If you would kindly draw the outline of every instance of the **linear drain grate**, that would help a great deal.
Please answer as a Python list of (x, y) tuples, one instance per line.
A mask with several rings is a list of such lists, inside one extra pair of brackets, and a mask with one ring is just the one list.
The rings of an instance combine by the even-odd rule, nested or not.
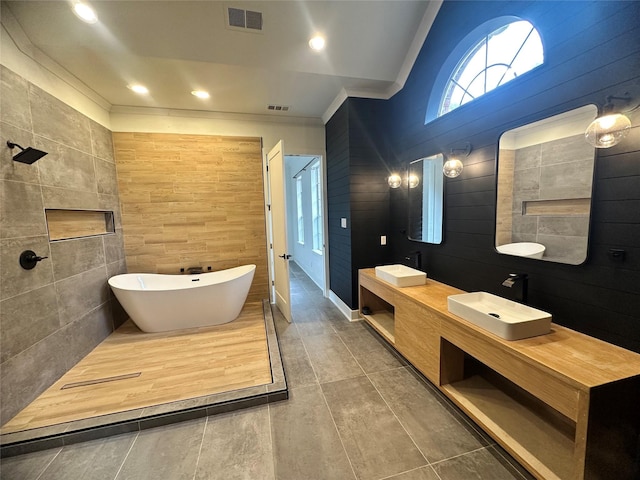
[(66, 384), (61, 387), (61, 390), (73, 388), (98, 384), (139, 377), (141, 374), (141, 372), (135, 372), (135, 373), (120, 375), (111, 377), (107, 377), (96, 379), (77, 382)]

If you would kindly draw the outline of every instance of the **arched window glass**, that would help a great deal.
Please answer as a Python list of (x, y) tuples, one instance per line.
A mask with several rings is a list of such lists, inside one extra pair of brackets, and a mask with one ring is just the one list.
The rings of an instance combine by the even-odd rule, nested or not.
[(512, 80), (526, 72), (542, 64), (544, 60), (544, 54), (542, 42), (538, 32), (528, 21), (518, 20), (504, 24), (481, 37), (472, 47), (468, 49), (458, 62), (448, 79), (442, 95), (437, 113), (438, 117)]

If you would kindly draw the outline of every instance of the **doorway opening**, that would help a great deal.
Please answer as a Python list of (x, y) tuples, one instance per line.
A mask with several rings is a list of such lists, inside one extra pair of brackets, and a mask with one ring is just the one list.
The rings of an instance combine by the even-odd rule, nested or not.
[(291, 321), (290, 286), (289, 264), (291, 260), (317, 284), (325, 298), (329, 291), (328, 283), (327, 232), (326, 172), (322, 155), (294, 154), (285, 155), (283, 141), (281, 140), (265, 154), (265, 192), (270, 279), (272, 287), (270, 291), (271, 304), (277, 307), (287, 321)]
[(323, 157), (319, 155), (285, 155), (285, 180), (284, 184), (286, 200), (287, 236), (290, 254), (295, 262), (322, 291), (326, 295), (327, 290), (326, 281), (326, 242), (325, 221), (326, 217)]

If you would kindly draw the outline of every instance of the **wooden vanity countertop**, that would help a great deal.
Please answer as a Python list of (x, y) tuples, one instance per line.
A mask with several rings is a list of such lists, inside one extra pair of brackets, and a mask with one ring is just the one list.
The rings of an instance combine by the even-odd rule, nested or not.
[(427, 278), (425, 285), (399, 288), (375, 276), (375, 269), (360, 269), (360, 275), (369, 281), (373, 280), (392, 289), (396, 295), (400, 295), (438, 313), (444, 321), (452, 322), (479, 337), (483, 337), (495, 346), (500, 346), (504, 351), (517, 356), (533, 366), (544, 367), (552, 375), (559, 377), (580, 389), (587, 389), (628, 378), (640, 376), (640, 354), (631, 351), (553, 323), (549, 334), (513, 341), (505, 340), (479, 327), (448, 311), (447, 296), (467, 292)]

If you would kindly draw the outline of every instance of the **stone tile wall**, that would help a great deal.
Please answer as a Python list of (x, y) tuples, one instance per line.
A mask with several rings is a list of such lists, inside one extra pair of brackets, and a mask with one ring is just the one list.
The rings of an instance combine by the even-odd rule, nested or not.
[(515, 150), (515, 161), (512, 202), (512, 242), (538, 242), (546, 246), (545, 259), (573, 264), (578, 264), (585, 260), (590, 215), (580, 212), (564, 215), (522, 215), (522, 202), (536, 200), (555, 200), (591, 198), (594, 164), (594, 148), (584, 141), (583, 135), (573, 136)]
[[(111, 132), (6, 68), (0, 65), (1, 88), (0, 93), (0, 269), (0, 401), (2, 405), (1, 424), (5, 423), (77, 362), (126, 319), (126, 315), (109, 291), (107, 277), (126, 271), (114, 156)], [(48, 240), (44, 208), (101, 209), (115, 211), (116, 234), (52, 242)], [(6, 140), (46, 151), (47, 155), (31, 166), (12, 161), (12, 151), (6, 147)], [(18, 263), (19, 254), (27, 248), (47, 257), (32, 270), (23, 270)]]

